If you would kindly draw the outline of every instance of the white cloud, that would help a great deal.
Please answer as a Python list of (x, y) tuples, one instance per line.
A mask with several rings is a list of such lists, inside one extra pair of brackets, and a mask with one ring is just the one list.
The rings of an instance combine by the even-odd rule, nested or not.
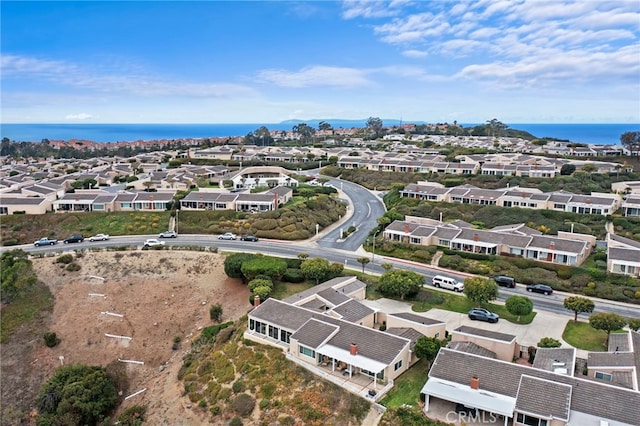
[[(348, 0), (343, 2), (343, 7), (342, 18), (348, 20), (361, 17), (366, 18), (380, 18), (393, 16), (397, 14), (397, 10), (391, 7), (388, 2), (383, 1), (361, 0)], [(396, 2), (396, 6), (405, 4), (405, 2)]]
[(258, 73), (258, 78), (282, 87), (296, 88), (315, 87), (330, 87), (351, 88), (371, 85), (373, 83), (365, 77), (365, 72), (354, 68), (323, 66), (310, 66), (297, 71), (289, 71), (281, 69), (273, 69), (263, 70)]
[(410, 49), (402, 51), (402, 55), (411, 58), (423, 58), (428, 56), (428, 52), (427, 52), (423, 50)]
[(253, 96), (257, 93), (250, 87), (238, 84), (230, 83), (189, 82), (168, 80), (162, 77), (139, 71), (122, 74), (83, 68), (78, 65), (64, 62), (12, 55), (3, 55), (0, 62), (3, 79), (9, 77), (24, 79), (28, 77), (56, 83), (65, 87), (87, 90), (110, 94), (124, 93), (128, 95), (151, 96), (215, 97), (222, 98), (232, 96)]
[(94, 118), (94, 116), (90, 114), (86, 113), (80, 113), (78, 114), (69, 114), (65, 116), (66, 121), (67, 120), (86, 120)]

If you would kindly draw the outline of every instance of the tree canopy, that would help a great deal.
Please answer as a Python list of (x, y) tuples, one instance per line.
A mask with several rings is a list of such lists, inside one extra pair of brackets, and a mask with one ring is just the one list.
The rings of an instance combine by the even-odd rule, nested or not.
[(328, 260), (323, 258), (312, 258), (303, 261), (300, 268), (302, 272), (306, 279), (315, 281), (316, 285), (321, 281), (328, 279), (331, 273), (331, 266)]
[(571, 296), (564, 299), (563, 303), (563, 307), (574, 312), (574, 322), (577, 321), (577, 317), (579, 313), (588, 313), (593, 312), (595, 306), (592, 300), (584, 297), (578, 296)]
[(498, 297), (498, 286), (494, 281), (487, 278), (479, 277), (466, 278), (464, 282), (464, 293), (468, 299), (474, 302), (482, 304), (494, 300)]
[(383, 127), (383, 123), (381, 119), (377, 117), (369, 117), (369, 118), (366, 123), (366, 128), (371, 132), (374, 134), (374, 139), (378, 139), (381, 133)]
[(513, 315), (517, 316), (519, 321), (521, 316), (530, 314), (533, 309), (533, 302), (527, 296), (521, 296), (515, 295), (507, 298), (505, 302), (505, 308)]
[(416, 295), (425, 283), (424, 276), (412, 271), (402, 270), (390, 270), (381, 275), (378, 284), (378, 289), (383, 295), (387, 296), (400, 297), (401, 300)]
[(441, 347), (447, 343), (439, 339), (434, 337), (420, 337), (417, 341), (415, 347), (415, 352), (417, 357), (421, 359), (427, 359), (430, 364), (433, 361), (437, 355)]
[(77, 365), (66, 365), (57, 369), (49, 380), (43, 384), (37, 402), (40, 417), (37, 423), (50, 425), (67, 424), (87, 425), (97, 424), (103, 420), (115, 406), (118, 398), (114, 383), (108, 376), (104, 368), (95, 366)]
[(631, 131), (623, 133), (620, 137), (620, 141), (623, 147), (629, 150), (632, 154), (640, 151), (640, 131)]
[(589, 322), (592, 327), (596, 329), (605, 331), (607, 334), (607, 338), (605, 344), (609, 344), (608, 343), (610, 332), (622, 329), (627, 323), (626, 318), (614, 313), (597, 313), (589, 316)]

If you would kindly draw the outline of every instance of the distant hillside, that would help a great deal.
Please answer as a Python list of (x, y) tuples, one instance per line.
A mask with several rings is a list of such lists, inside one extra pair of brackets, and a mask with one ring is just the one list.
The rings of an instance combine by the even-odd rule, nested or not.
[[(351, 128), (353, 127), (362, 128), (366, 127), (367, 117), (362, 119), (353, 120), (341, 119), (319, 119), (301, 120), (295, 119), (283, 121), (277, 124), (281, 125), (292, 126), (298, 124), (305, 123), (312, 127), (317, 128), (320, 122), (326, 122), (335, 128)], [(382, 119), (383, 125), (386, 127), (401, 126), (403, 123), (424, 124), (428, 123), (421, 121), (405, 121), (398, 119)]]

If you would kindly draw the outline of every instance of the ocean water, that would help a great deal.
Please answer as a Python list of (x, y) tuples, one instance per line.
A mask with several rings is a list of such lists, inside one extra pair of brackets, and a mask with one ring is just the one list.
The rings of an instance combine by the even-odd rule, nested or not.
[[(75, 139), (99, 142), (110, 142), (167, 139), (244, 136), (265, 125), (269, 130), (291, 130), (297, 122), (281, 122), (283, 123), (195, 124), (26, 124), (4, 123), (0, 124), (0, 137), (19, 142), (39, 142), (44, 139), (55, 140), (64, 140)], [(640, 131), (640, 124), (580, 124), (506, 123), (510, 128), (526, 131), (537, 137), (548, 137), (588, 144), (607, 144), (614, 145), (620, 143), (620, 135), (628, 131)], [(334, 127), (364, 127), (367, 120), (325, 120)], [(400, 125), (399, 120), (383, 120), (384, 125)], [(304, 122), (317, 129), (319, 120), (309, 120)], [(466, 128), (474, 124), (461, 124)]]

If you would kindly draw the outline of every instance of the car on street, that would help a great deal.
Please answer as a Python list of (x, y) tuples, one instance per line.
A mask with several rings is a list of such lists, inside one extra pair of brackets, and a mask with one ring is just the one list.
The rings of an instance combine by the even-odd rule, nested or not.
[(514, 278), (513, 277), (505, 276), (496, 276), (492, 279), (500, 286), (502, 286), (510, 288), (514, 288), (516, 287), (516, 283)]
[(176, 238), (178, 234), (176, 233), (178, 232), (168, 230), (159, 234), (159, 238)]
[(237, 237), (236, 234), (229, 232), (223, 234), (218, 236), (218, 239), (223, 240), (236, 240)]
[(464, 283), (457, 280), (453, 278), (439, 275), (435, 275), (432, 280), (432, 284), (437, 288), (442, 288), (459, 292), (464, 292)]
[(532, 284), (527, 286), (526, 288), (528, 292), (533, 292), (540, 293), (545, 295), (549, 295), (553, 293), (553, 289), (550, 286), (542, 284)]
[(241, 241), (250, 241), (255, 242), (259, 241), (258, 237), (254, 235), (245, 235), (241, 237)]
[(144, 243), (144, 247), (151, 247), (164, 246), (165, 244), (165, 242), (158, 239), (147, 239)]
[(498, 315), (487, 310), (483, 308), (473, 308), (468, 311), (468, 316), (471, 320), (475, 320), (484, 321), (491, 323), (497, 323), (499, 319)]
[(84, 241), (84, 236), (81, 234), (74, 234), (64, 240), (63, 242), (66, 244), (71, 243), (79, 243)]
[(90, 242), (99, 241), (105, 241), (109, 240), (110, 236), (109, 235), (100, 233), (90, 237), (89, 240)]
[(39, 247), (39, 246), (54, 245), (58, 243), (58, 240), (54, 239), (46, 238), (48, 237), (44, 237), (34, 242), (34, 246)]

